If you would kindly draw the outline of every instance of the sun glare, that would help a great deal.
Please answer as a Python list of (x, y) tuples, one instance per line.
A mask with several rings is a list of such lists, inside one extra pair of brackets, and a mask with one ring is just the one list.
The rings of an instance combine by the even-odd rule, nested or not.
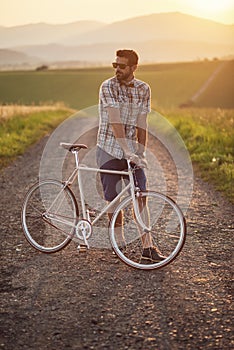
[(207, 14), (210, 13), (216, 13), (220, 11), (224, 11), (230, 9), (234, 7), (234, 1), (232, 0), (194, 0), (194, 8), (198, 9), (202, 11)]

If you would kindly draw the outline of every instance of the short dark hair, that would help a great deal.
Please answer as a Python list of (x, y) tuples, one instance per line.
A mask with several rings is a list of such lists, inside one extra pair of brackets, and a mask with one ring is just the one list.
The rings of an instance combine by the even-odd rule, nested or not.
[(128, 64), (131, 65), (137, 65), (138, 63), (138, 57), (137, 53), (133, 50), (125, 49), (121, 49), (123, 50), (119, 50), (116, 52), (116, 56), (119, 57), (124, 57), (128, 59)]

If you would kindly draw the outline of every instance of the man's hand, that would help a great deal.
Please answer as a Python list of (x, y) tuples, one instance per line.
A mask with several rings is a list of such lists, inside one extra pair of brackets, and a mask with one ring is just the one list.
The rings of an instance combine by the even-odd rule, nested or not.
[(137, 151), (136, 154), (139, 158), (139, 166), (143, 168), (148, 168), (148, 164), (146, 158), (145, 151)]
[(125, 152), (125, 158), (130, 160), (133, 163), (139, 167), (146, 168), (147, 168), (147, 162), (144, 156), (141, 157), (136, 154), (129, 152)]
[(143, 156), (138, 155), (140, 162), (138, 166), (144, 168), (148, 168), (148, 164), (146, 159), (145, 156), (141, 155)]
[(140, 165), (139, 166), (143, 168), (147, 168), (146, 169), (148, 168), (148, 163), (146, 159), (147, 158), (140, 158)]

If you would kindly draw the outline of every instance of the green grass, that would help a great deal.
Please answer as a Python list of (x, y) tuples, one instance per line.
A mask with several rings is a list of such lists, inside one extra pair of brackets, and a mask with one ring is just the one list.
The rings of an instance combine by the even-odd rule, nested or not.
[(203, 178), (208, 181), (212, 182), (217, 189), (225, 193), (228, 198), (234, 203), (233, 179), (234, 181), (234, 134), (233, 130), (234, 118), (234, 110), (206, 109), (177, 109), (161, 112), (175, 127), (180, 134), (185, 143), (194, 164)]
[(201, 62), (179, 63), (143, 66), (139, 68), (138, 75), (139, 79), (146, 81), (150, 85), (152, 92), (152, 105), (154, 105), (156, 109), (163, 108), (172, 108), (178, 106), (191, 98), (210, 76), (220, 63), (216, 61), (210, 62)]
[(234, 60), (230, 61), (226, 61), (224, 65), (221, 72), (216, 76), (212, 82), (204, 92), (198, 99), (194, 106), (202, 107), (225, 108), (234, 108), (234, 81), (233, 77), (234, 67)]
[(82, 109), (98, 103), (98, 96), (99, 86), (102, 80), (106, 79), (110, 75), (112, 71), (100, 70), (96, 69), (87, 70), (77, 70), (38, 72), (0, 72), (0, 104), (6, 103), (7, 104), (11, 103), (28, 105), (35, 104), (37, 105), (41, 103), (46, 104), (50, 104), (62, 101), (69, 107), (77, 109)]
[(23, 154), (29, 146), (37, 141), (53, 129), (67, 117), (71, 114), (71, 111), (63, 109), (62, 110), (58, 109), (58, 110), (49, 111), (33, 112), (25, 114), (17, 114), (12, 116), (8, 118), (0, 118), (0, 169), (7, 165), (19, 155)]
[[(39, 104), (54, 103), (62, 100), (68, 106), (75, 109), (83, 109), (98, 103), (98, 96), (100, 84), (106, 79), (114, 75), (114, 70), (110, 68), (91, 68), (89, 69), (65, 70), (58, 70), (41, 72), (29, 71), (17, 72), (13, 71), (9, 72), (0, 72), (0, 104), (4, 103), (9, 104), (13, 103), (20, 104)], [(206, 80), (212, 73), (220, 63), (216, 61), (208, 62), (197, 62), (166, 64), (143, 65), (139, 67), (136, 73), (136, 77), (145, 81), (150, 84), (152, 91), (152, 104), (158, 107), (174, 107), (188, 100)]]

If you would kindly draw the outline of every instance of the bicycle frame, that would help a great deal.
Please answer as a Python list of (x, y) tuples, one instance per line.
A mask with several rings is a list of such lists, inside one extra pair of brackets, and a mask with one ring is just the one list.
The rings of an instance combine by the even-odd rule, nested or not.
[[(79, 165), (79, 160), (78, 151), (71, 151), (75, 156), (75, 160), (76, 166), (72, 173), (69, 177), (68, 180), (64, 181), (64, 185), (63, 187), (51, 205), (46, 212), (45, 215), (46, 218), (51, 218), (55, 221), (63, 223), (72, 227), (76, 227), (76, 225), (61, 218), (56, 217), (56, 214), (50, 214), (50, 211), (54, 204), (57, 200), (64, 189), (68, 186), (72, 185), (77, 177), (78, 189), (79, 189), (80, 197), (82, 212), (82, 216), (84, 220), (88, 220), (92, 226), (115, 204), (116, 204), (123, 195), (130, 190), (130, 194), (132, 198), (135, 217), (138, 223), (142, 228), (145, 233), (149, 232), (150, 228), (145, 225), (141, 218), (137, 197), (140, 197), (140, 190), (136, 187), (135, 187), (133, 174), (130, 163), (130, 160), (127, 160), (128, 167), (128, 171), (119, 171), (88, 167), (84, 165)], [(104, 206), (100, 213), (95, 217), (93, 221), (90, 220), (89, 211), (85, 207), (85, 201), (84, 192), (82, 184), (82, 177), (81, 172), (91, 172), (102, 173), (117, 174), (124, 175), (129, 177), (129, 184), (125, 186), (121, 192), (115, 197), (113, 201)]]

